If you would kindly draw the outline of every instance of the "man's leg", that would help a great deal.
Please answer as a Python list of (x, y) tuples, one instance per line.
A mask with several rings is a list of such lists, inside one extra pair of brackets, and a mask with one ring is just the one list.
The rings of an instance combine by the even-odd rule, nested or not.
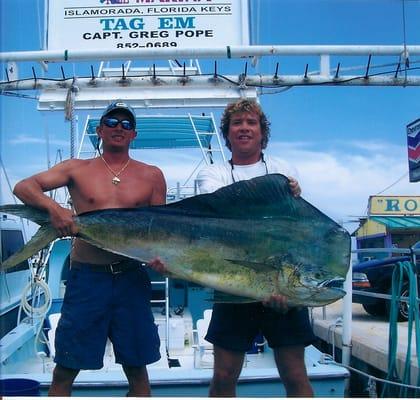
[(150, 385), (147, 371), (146, 366), (140, 367), (133, 367), (123, 366), (123, 369), (127, 377), (129, 385), (129, 390), (126, 396), (133, 397), (146, 397), (151, 395)]
[(57, 364), (53, 372), (53, 376), (51, 385), (48, 392), (48, 396), (71, 396), (72, 386), (74, 380), (79, 372), (79, 370), (70, 369)]
[(209, 396), (212, 397), (236, 397), (236, 387), (239, 376), (242, 369), (245, 353), (227, 350), (215, 345), (214, 346), (214, 366), (213, 377), (210, 385)]
[(291, 346), (284, 346), (276, 348), (274, 350), (275, 359), (278, 370), (286, 389), (286, 393), (288, 397), (313, 397), (313, 391), (308, 377), (304, 360), (304, 351), (305, 347), (302, 345), (295, 345)]

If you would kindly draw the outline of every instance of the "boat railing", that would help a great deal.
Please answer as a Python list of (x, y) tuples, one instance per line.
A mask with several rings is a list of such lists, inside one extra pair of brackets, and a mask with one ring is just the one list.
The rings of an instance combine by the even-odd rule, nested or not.
[(196, 184), (195, 182), (193, 186), (187, 185), (182, 185), (178, 182), (175, 187), (172, 187), (168, 188), (166, 198), (168, 203), (169, 203), (180, 200), (197, 195), (198, 193), (198, 189)]
[[(352, 254), (374, 253), (400, 254), (409, 256), (413, 265), (416, 265), (420, 259), (420, 247), (402, 248), (393, 247), (391, 248), (370, 248), (356, 249), (352, 250)], [(352, 280), (352, 265), (345, 281), (347, 296), (351, 299), (353, 294), (362, 296), (388, 300), (392, 300), (392, 295), (370, 291), (369, 292), (360, 290), (353, 289)], [(327, 320), (327, 306), (322, 306), (322, 319)], [(418, 283), (418, 279), (416, 279), (416, 300), (419, 305), (420, 303), (420, 299), (418, 296), (419, 290)], [(397, 301), (409, 303), (410, 299), (405, 296), (399, 296)], [(418, 277), (415, 268), (413, 271), (416, 277)], [(351, 300), (349, 302), (351, 305)]]

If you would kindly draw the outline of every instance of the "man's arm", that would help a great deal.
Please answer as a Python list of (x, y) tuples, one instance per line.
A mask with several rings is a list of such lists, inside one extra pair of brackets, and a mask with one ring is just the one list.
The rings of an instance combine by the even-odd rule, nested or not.
[[(166, 186), (166, 182), (163, 174), (161, 170), (157, 167), (153, 167), (153, 190), (152, 197), (150, 200), (150, 205), (161, 205), (166, 203), (166, 193), (167, 191)], [(157, 272), (165, 276), (169, 276), (169, 272), (166, 268), (164, 263), (159, 257), (155, 257), (147, 263), (148, 266)]]
[(70, 171), (73, 165), (73, 160), (69, 160), (55, 166), (48, 170), (24, 179), (16, 184), (13, 192), (23, 203), (47, 211), (49, 214), (52, 225), (57, 231), (60, 236), (76, 235), (77, 229), (73, 220), (73, 214), (71, 210), (62, 207), (56, 202), (44, 193), (44, 192), (69, 185), (70, 179)]
[(152, 196), (150, 200), (150, 205), (159, 205), (166, 204), (166, 190), (167, 192), (166, 182), (163, 174), (161, 170), (157, 167), (153, 167), (153, 191)]
[(216, 170), (213, 166), (204, 168), (198, 173), (196, 178), (198, 185), (199, 192), (202, 194), (207, 193), (211, 193), (228, 184), (228, 182), (224, 182), (223, 178), (220, 171)]

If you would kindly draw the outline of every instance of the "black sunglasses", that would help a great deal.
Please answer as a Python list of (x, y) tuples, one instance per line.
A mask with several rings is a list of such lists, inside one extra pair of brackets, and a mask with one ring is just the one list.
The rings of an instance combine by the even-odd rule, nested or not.
[(124, 119), (125, 120), (120, 120), (116, 118), (110, 118), (112, 117), (108, 118), (104, 118), (103, 121), (104, 125), (105, 125), (110, 128), (114, 128), (120, 123), (123, 129), (126, 130), (132, 130), (134, 129), (134, 125), (131, 121)]

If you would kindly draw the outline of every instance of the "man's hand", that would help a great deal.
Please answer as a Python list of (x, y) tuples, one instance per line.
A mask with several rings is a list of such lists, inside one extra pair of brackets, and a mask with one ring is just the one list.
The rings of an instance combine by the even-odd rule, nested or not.
[(156, 257), (148, 262), (147, 265), (148, 266), (157, 272), (163, 275), (169, 275), (169, 272), (162, 261), (159, 257)]
[(56, 230), (60, 237), (72, 236), (76, 236), (78, 232), (78, 229), (74, 221), (74, 216), (73, 212), (69, 209), (62, 207), (58, 205), (57, 206), (49, 210), (50, 220), (52, 225)]
[(271, 307), (278, 311), (282, 313), (286, 313), (289, 309), (287, 303), (287, 297), (279, 294), (280, 295), (272, 295), (261, 303), (265, 306)]
[(289, 186), (293, 196), (295, 197), (299, 197), (301, 194), (301, 189), (299, 184), (297, 181), (297, 180), (292, 177), (288, 177), (289, 181)]

